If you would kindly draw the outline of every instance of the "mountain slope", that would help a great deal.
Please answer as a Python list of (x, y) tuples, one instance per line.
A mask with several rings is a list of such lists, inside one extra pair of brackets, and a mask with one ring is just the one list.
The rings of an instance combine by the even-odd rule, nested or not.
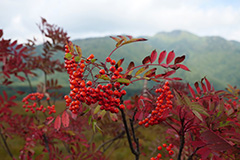
[[(122, 66), (126, 69), (129, 62), (132, 61), (136, 62), (136, 64), (140, 64), (142, 60), (145, 56), (149, 55), (153, 49), (157, 49), (158, 53), (164, 50), (168, 51), (174, 50), (177, 56), (186, 55), (185, 65), (186, 65), (190, 68), (191, 72), (182, 71), (178, 71), (176, 75), (182, 78), (188, 82), (193, 83), (199, 80), (205, 76), (214, 84), (215, 88), (222, 89), (227, 86), (227, 84), (235, 85), (239, 85), (240, 80), (240, 76), (239, 72), (240, 68), (240, 43), (236, 41), (228, 41), (220, 37), (214, 36), (204, 37), (200, 37), (191, 33), (185, 31), (178, 30), (170, 32), (160, 32), (153, 36), (143, 37), (149, 40), (146, 42), (139, 42), (127, 45), (120, 48), (114, 53), (112, 57), (116, 60), (125, 57), (125, 61)], [(91, 38), (74, 40), (73, 43), (79, 45), (82, 49), (83, 53), (86, 57), (91, 54), (95, 54), (96, 58), (101, 61), (105, 59), (114, 48), (115, 44), (115, 41), (108, 37), (101, 37), (99, 38)], [(59, 73), (55, 75), (64, 86), (68, 86), (68, 77), (66, 73), (60, 74)], [(54, 58), (62, 58), (59, 60), (63, 61), (64, 53), (57, 53)], [(41, 74), (38, 80), (43, 80)]]

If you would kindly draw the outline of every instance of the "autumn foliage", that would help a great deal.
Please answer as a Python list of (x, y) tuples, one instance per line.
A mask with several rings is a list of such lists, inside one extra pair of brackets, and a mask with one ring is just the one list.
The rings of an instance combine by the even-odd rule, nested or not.
[[(35, 53), (35, 40), (31, 40), (26, 44), (20, 44), (16, 41), (3, 39), (3, 30), (0, 30), (0, 58), (1, 70), (0, 75), (2, 85), (11, 88), (14, 77), (29, 84), (31, 91), (22, 100), (22, 105), (14, 99), (25, 91), (16, 91), (16, 95), (9, 97), (5, 90), (0, 97), (0, 130), (2, 146), (12, 159), (97, 159), (111, 159), (108, 150), (111, 150), (112, 154), (120, 148), (128, 147), (132, 155), (126, 155), (125, 158), (146, 159), (157, 160), (164, 159), (193, 160), (197, 159), (234, 160), (240, 156), (240, 117), (239, 112), (240, 108), (239, 89), (230, 85), (226, 90), (215, 90), (213, 84), (205, 77), (193, 84), (181, 82), (182, 78), (173, 76), (179, 70), (191, 71), (184, 65), (185, 55), (177, 57), (174, 51), (162, 51), (158, 53), (155, 49), (143, 59), (140, 65), (136, 65), (132, 60), (124, 69), (124, 59), (114, 59), (115, 51), (131, 43), (141, 43), (148, 40), (144, 38), (134, 38), (130, 36), (110, 36), (116, 43), (115, 48), (108, 55), (103, 62), (97, 60), (97, 56), (93, 54), (87, 55), (83, 53), (81, 47), (72, 43), (66, 32), (58, 26), (49, 24), (43, 17), (41, 22), (38, 26), (45, 40), (43, 44), (43, 51), (40, 55)], [(151, 88), (144, 88), (143, 93), (136, 93), (131, 99), (123, 99), (127, 93), (126, 88), (138, 81), (153, 81), (157, 84)], [(58, 79), (49, 79), (49, 75), (56, 72), (66, 72), (68, 75), (70, 91), (68, 95), (63, 95), (57, 92), (62, 86), (58, 84)], [(13, 154), (9, 145), (9, 140), (17, 136), (23, 140), (24, 144), (17, 155)], [(30, 77), (37, 76), (36, 70), (42, 71), (44, 75), (44, 81), (37, 86), (37, 92), (32, 85)], [(65, 51), (64, 63), (52, 58), (58, 51)], [(65, 108), (60, 110), (55, 103), (57, 98), (63, 98)], [(152, 129), (152, 134), (156, 136), (156, 141), (149, 142), (149, 135), (142, 134)], [(103, 138), (104, 142), (94, 139), (95, 134)], [(21, 107), (22, 113), (15, 113), (16, 107)], [(119, 146), (115, 141), (125, 141), (124, 145)], [(35, 148), (41, 146), (41, 152), (37, 153)], [(151, 147), (145, 147), (146, 143), (151, 143)]]

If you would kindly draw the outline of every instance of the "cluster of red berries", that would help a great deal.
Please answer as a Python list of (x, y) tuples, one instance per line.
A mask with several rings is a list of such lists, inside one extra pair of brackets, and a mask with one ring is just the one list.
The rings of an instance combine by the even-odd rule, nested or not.
[(156, 93), (160, 93), (160, 96), (157, 98), (156, 105), (155, 109), (151, 112), (150, 116), (141, 121), (139, 121), (139, 125), (143, 125), (144, 123), (145, 127), (148, 127), (149, 125), (153, 125), (158, 124), (164, 120), (164, 114), (162, 114), (170, 109), (172, 109), (172, 103), (171, 99), (175, 96), (173, 96), (171, 91), (170, 90), (169, 83), (170, 82), (166, 81), (163, 87), (155, 90)]
[(240, 100), (240, 99), (237, 98), (239, 97), (235, 97), (232, 99), (228, 99), (226, 104), (225, 102), (224, 105), (226, 109), (231, 109), (232, 107), (237, 108), (238, 108)]
[[(174, 145), (170, 144), (167, 146), (168, 145), (164, 143), (164, 144), (161, 145), (163, 146), (158, 146), (157, 150), (158, 149), (160, 152), (164, 147), (168, 152), (168, 153), (170, 156), (174, 154), (174, 151), (172, 150), (173, 146)], [(151, 157), (151, 159), (149, 160), (162, 160), (161, 157), (162, 159), (162, 154), (160, 153), (158, 153), (156, 157)], [(171, 157), (169, 160), (173, 160)]]
[[(43, 99), (45, 94), (41, 93), (36, 92), (38, 93), (33, 93), (29, 94), (25, 97), (23, 98), (22, 102), (24, 102), (23, 109), (24, 107), (26, 112), (31, 111), (33, 113), (35, 113), (37, 111), (42, 111), (44, 114), (47, 110), (47, 109), (49, 110), (48, 114), (56, 113), (55, 106), (56, 105), (49, 106), (48, 105), (46, 109), (43, 105), (39, 105), (41, 106), (37, 107), (37, 101), (39, 101)], [(33, 103), (34, 104), (29, 104), (30, 102), (31, 100)], [(49, 96), (48, 98), (47, 96), (47, 100), (50, 100)]]
[[(65, 60), (65, 67), (69, 76), (70, 88), (71, 90), (69, 96), (67, 94), (64, 98), (69, 110), (76, 114), (80, 107), (81, 103), (85, 103), (88, 105), (94, 104), (98, 102), (99, 105), (101, 105), (100, 109), (108, 111), (112, 113), (118, 113), (119, 109), (123, 109), (126, 107), (122, 104), (120, 104), (120, 97), (126, 94), (126, 90), (120, 90), (121, 83), (110, 81), (112, 82), (105, 85), (100, 84), (95, 81), (88, 81), (84, 80), (84, 74), (86, 67), (85, 63), (91, 63), (91, 61), (94, 57), (93, 53), (86, 59), (82, 59), (78, 62), (75, 61), (74, 56), (69, 50), (68, 46), (66, 44), (65, 48), (66, 54), (71, 54), (73, 58)], [(99, 76), (104, 76), (112, 80), (123, 77), (119, 73), (123, 71), (122, 67), (115, 68), (116, 62), (109, 57), (107, 57), (106, 62), (109, 62), (112, 66), (108, 69), (112, 72), (107, 74), (103, 68), (99, 70)]]

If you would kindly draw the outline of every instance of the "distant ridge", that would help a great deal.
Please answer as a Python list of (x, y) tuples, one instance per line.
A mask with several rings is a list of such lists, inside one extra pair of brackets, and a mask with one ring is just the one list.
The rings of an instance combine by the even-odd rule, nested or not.
[[(193, 83), (200, 80), (205, 76), (215, 85), (215, 88), (224, 89), (228, 84), (240, 86), (240, 76), (239, 72), (240, 68), (240, 42), (234, 41), (229, 41), (221, 37), (217, 36), (205, 36), (201, 37), (187, 31), (177, 30), (169, 32), (159, 32), (153, 36), (144, 36), (149, 40), (145, 42), (138, 42), (134, 44), (130, 44), (123, 47), (118, 50), (113, 54), (113, 58), (117, 60), (121, 58), (125, 57), (125, 62), (123, 63), (123, 67), (126, 68), (129, 62), (133, 61), (140, 64), (142, 60), (145, 56), (149, 55), (153, 49), (157, 49), (158, 53), (161, 51), (166, 50), (167, 52), (174, 50), (177, 56), (182, 55), (186, 55), (186, 59), (185, 63), (189, 68), (192, 72), (188, 72), (182, 71), (178, 72), (176, 76), (181, 77), (188, 82)], [(83, 54), (87, 56), (94, 52), (99, 61), (103, 61), (108, 54), (114, 49), (115, 43), (109, 36), (105, 37), (101, 37), (80, 39), (73, 40), (73, 43), (78, 45), (82, 48)], [(64, 84), (68, 84), (68, 78), (66, 74), (58, 74), (55, 76), (58, 76), (60, 81)], [(59, 53), (54, 57), (57, 58), (62, 57), (61, 61), (63, 61), (64, 53)], [(36, 78), (39, 80), (42, 78)], [(38, 52), (40, 50), (38, 47)]]

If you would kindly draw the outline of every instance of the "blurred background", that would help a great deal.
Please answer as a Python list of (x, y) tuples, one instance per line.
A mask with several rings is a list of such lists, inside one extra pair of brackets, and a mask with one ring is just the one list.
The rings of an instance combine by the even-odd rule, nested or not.
[[(63, 28), (69, 35), (75, 44), (80, 45), (86, 55), (93, 53), (97, 55), (99, 60), (103, 60), (103, 58), (110, 53), (114, 46), (114, 41), (109, 38), (110, 35), (115, 36), (121, 34), (131, 35), (135, 37), (144, 37), (149, 41), (141, 43), (127, 46), (120, 50), (114, 55), (116, 60), (125, 56), (129, 57), (125, 64), (126, 66), (130, 60), (141, 63), (142, 58), (151, 53), (154, 48), (159, 52), (165, 50), (169, 51), (174, 50), (177, 56), (186, 55), (187, 60), (184, 62), (192, 72), (178, 72), (177, 76), (181, 77), (187, 82), (193, 83), (199, 80), (205, 76), (214, 84), (216, 89), (224, 89), (229, 84), (233, 85), (238, 85), (240, 81), (239, 68), (240, 70), (240, 1), (236, 0), (192, 0), (124, 0), (120, 1), (102, 0), (71, 0), (67, 1), (59, 0), (40, 0), (38, 1), (26, 0), (19, 1), (15, 0), (1, 0), (0, 5), (0, 26), (4, 31), (4, 39), (16, 39), (21, 43), (25, 43), (29, 39), (36, 38), (39, 45), (37, 52), (41, 52), (41, 45), (43, 38), (36, 24), (40, 22), (42, 17), (46, 19), (50, 24), (55, 24)], [(67, 75), (58, 75), (62, 84), (68, 84), (68, 79), (63, 77)], [(36, 85), (43, 79), (40, 74), (37, 79), (34, 79)], [(63, 53), (59, 53), (55, 58), (63, 57)], [(18, 81), (15, 85), (20, 86), (25, 85)], [(63, 61), (63, 58), (59, 60)]]

